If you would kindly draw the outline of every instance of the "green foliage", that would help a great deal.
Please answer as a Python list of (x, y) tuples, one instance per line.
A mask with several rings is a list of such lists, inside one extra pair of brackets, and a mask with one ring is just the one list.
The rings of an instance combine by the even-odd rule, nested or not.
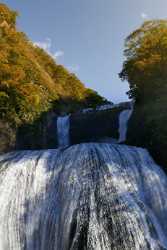
[(157, 93), (160, 89), (167, 86), (167, 73), (166, 69), (167, 65), (167, 20), (154, 20), (145, 22), (141, 27), (128, 36), (125, 42), (125, 47), (124, 54), (126, 58), (123, 67), (122, 71), (120, 74), (121, 79), (129, 81), (130, 87), (129, 96), (137, 100), (141, 101), (148, 97), (153, 98)]
[(166, 152), (167, 144), (167, 129), (166, 125), (167, 121), (167, 70), (166, 72), (167, 64), (167, 20), (154, 20), (145, 22), (142, 26), (127, 37), (125, 44), (125, 50), (124, 52), (126, 59), (124, 63), (122, 71), (120, 74), (121, 79), (129, 81), (130, 87), (129, 96), (137, 101), (136, 102), (135, 109), (129, 125), (128, 138), (128, 142), (131, 144), (148, 148), (156, 160), (162, 165), (167, 166)]
[(87, 89), (86, 94), (85, 103), (87, 107), (95, 108), (95, 107), (100, 105), (103, 104), (107, 104), (108, 102), (105, 98), (99, 95), (98, 94), (97, 92), (91, 89)]

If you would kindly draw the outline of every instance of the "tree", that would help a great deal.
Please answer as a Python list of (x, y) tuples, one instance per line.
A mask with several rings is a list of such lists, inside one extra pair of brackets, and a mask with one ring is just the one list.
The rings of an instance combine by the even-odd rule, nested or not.
[(11, 11), (6, 5), (1, 3), (0, 6), (0, 24), (2, 24), (2, 23), (6, 25), (5, 23), (8, 23), (6, 24), (13, 26), (11, 27), (15, 27), (16, 23), (16, 18), (18, 15), (19, 14), (15, 11)]
[[(83, 107), (85, 99), (87, 99), (87, 89), (84, 85), (75, 75), (70, 73), (66, 68), (61, 65), (56, 64), (55, 60), (47, 52), (33, 44), (24, 33), (17, 30), (16, 21), (17, 13), (11, 10), (5, 5), (0, 3), (0, 81), (0, 118), (10, 122), (17, 126), (26, 123), (31, 123), (38, 119), (41, 115), (51, 109), (61, 110), (73, 112)], [(72, 106), (72, 108), (68, 108), (65, 106)], [(93, 98), (91, 102), (95, 102)]]
[(101, 96), (95, 91), (91, 89), (87, 89), (86, 93), (86, 97), (85, 100), (86, 106), (93, 108), (95, 108), (95, 107), (100, 105), (107, 104), (108, 102), (105, 98)]
[(126, 59), (125, 59), (121, 73), (119, 75), (122, 80), (126, 80), (129, 82), (130, 90), (128, 93), (129, 97), (140, 101), (147, 98), (152, 97), (163, 87), (167, 87), (167, 50), (167, 20), (153, 20), (151, 21), (147, 21), (138, 29), (133, 32), (126, 38), (125, 43), (125, 47), (124, 54)]

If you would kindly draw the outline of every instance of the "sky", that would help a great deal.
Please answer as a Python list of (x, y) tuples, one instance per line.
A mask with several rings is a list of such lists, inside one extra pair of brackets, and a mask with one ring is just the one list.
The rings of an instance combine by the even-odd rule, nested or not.
[(167, 18), (167, 0), (26, 0), (2, 0), (1, 3), (4, 3), (20, 13), (17, 24), (19, 29), (25, 32), (32, 41), (46, 50), (53, 56), (58, 64), (62, 64), (68, 68), (71, 72), (75, 73), (82, 82), (87, 86), (99, 92), (99, 94), (116, 103), (128, 100), (126, 93), (128, 90), (128, 83), (120, 81), (118, 74), (121, 70), (124, 58), (123, 56), (124, 42), (125, 38), (135, 29), (141, 25), (145, 20), (159, 18)]

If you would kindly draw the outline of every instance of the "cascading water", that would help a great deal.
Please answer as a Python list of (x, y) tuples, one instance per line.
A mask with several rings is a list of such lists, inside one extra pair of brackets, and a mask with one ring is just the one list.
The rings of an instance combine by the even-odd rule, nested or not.
[(128, 125), (129, 120), (133, 112), (133, 105), (132, 103), (131, 109), (127, 109), (122, 111), (119, 116), (119, 137), (118, 141), (119, 143), (124, 142), (126, 141), (126, 137), (127, 133)]
[(130, 147), (122, 145), (102, 144), (94, 144), (90, 143), (77, 145), (64, 149), (40, 151), (23, 151), (10, 153), (0, 156), (0, 250), (112, 250), (162, 250), (167, 249), (167, 178), (163, 172), (153, 161), (146, 150), (134, 147)]
[(70, 145), (69, 128), (70, 130), (70, 117), (68, 114), (67, 116), (59, 117), (58, 116), (57, 123), (57, 130), (58, 146), (61, 147), (65, 147)]

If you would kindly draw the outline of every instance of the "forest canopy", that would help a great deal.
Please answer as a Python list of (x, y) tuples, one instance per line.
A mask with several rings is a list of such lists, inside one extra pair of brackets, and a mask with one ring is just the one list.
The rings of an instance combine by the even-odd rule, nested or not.
[(17, 126), (24, 123), (31, 122), (38, 117), (41, 113), (49, 110), (59, 108), (59, 100), (69, 100), (67, 105), (70, 105), (70, 101), (77, 104), (81, 108), (88, 105), (92, 102), (96, 105), (98, 105), (106, 101), (106, 100), (93, 90), (87, 89), (81, 81), (77, 77), (77, 76), (71, 73), (61, 65), (58, 65), (53, 58), (42, 49), (34, 45), (23, 32), (19, 32), (16, 27), (16, 20), (18, 13), (9, 9), (6, 5), (0, 3), (0, 85), (0, 119), (6, 120)]
[(120, 74), (120, 79), (129, 81), (130, 89), (128, 93), (129, 97), (141, 101), (147, 98), (152, 98), (159, 93), (162, 89), (167, 88), (167, 29), (167, 20), (150, 20), (152, 21), (147, 21), (139, 28), (133, 32), (126, 38), (124, 54), (126, 59), (125, 59), (122, 70)]

